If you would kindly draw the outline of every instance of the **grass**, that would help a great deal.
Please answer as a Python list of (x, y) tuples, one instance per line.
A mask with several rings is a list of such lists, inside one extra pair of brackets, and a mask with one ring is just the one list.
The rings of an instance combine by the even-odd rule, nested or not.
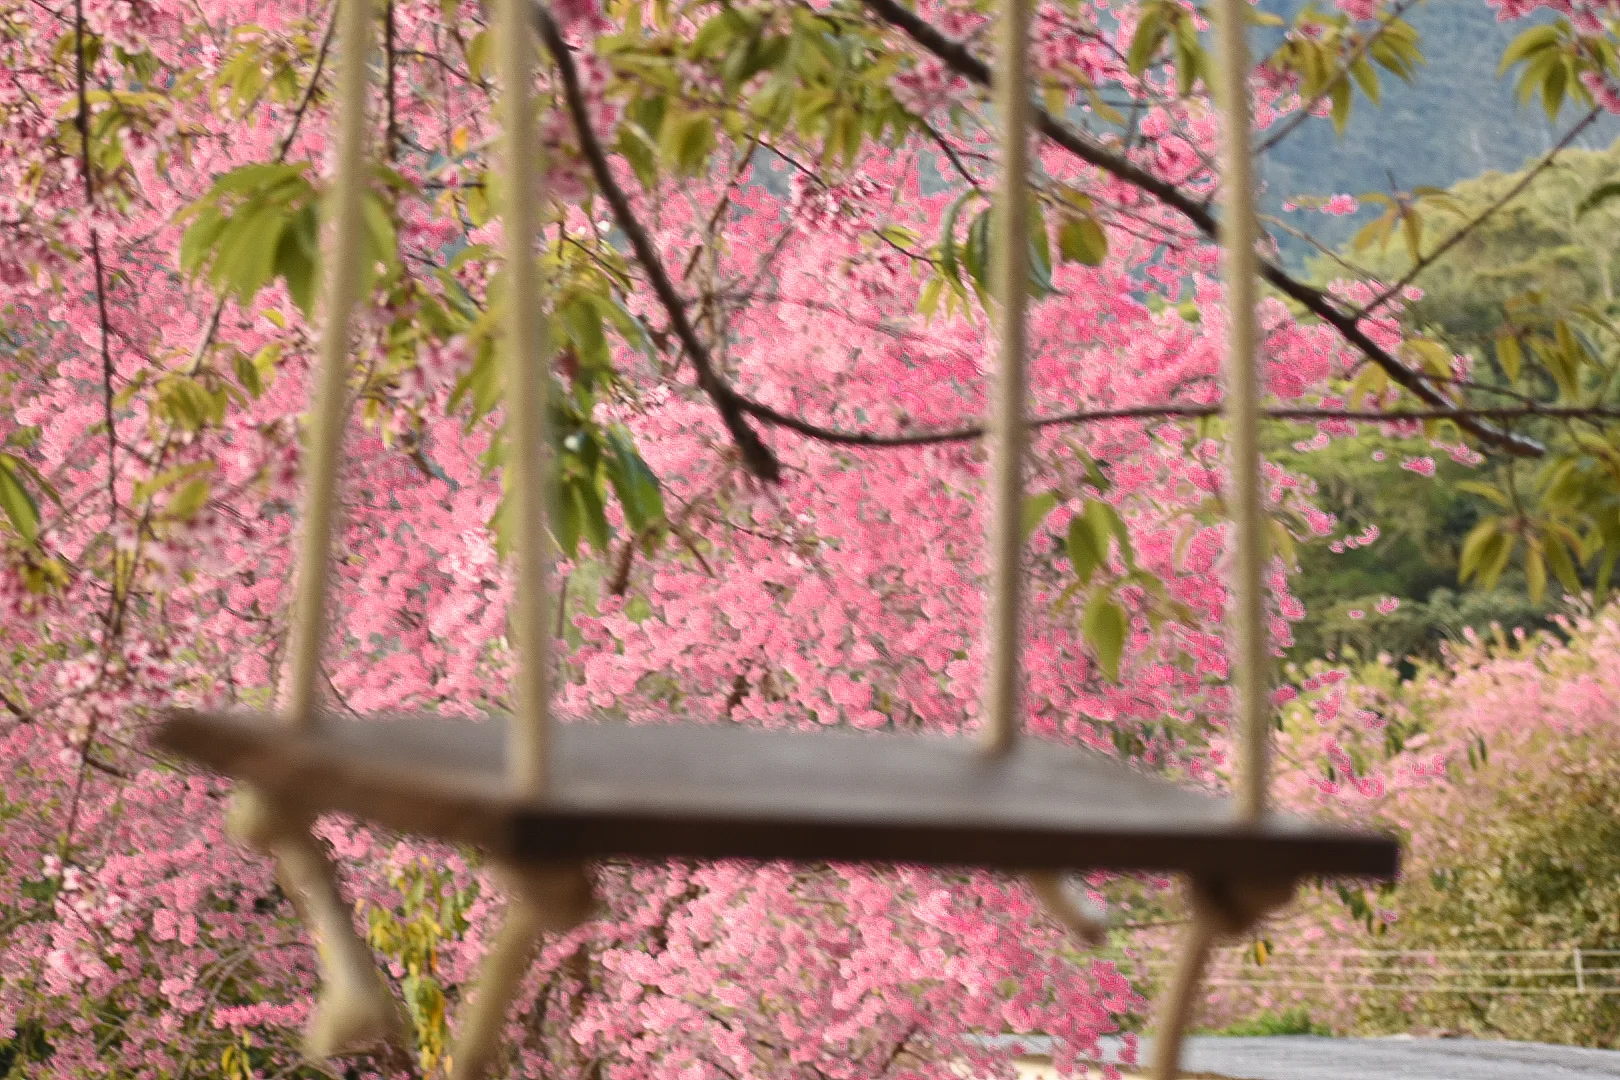
[(1251, 1037), (1260, 1036), (1331, 1035), (1331, 1030), (1324, 1025), (1315, 1023), (1304, 1008), (1275, 1012), (1265, 1012), (1219, 1029), (1206, 1032), (1214, 1035)]

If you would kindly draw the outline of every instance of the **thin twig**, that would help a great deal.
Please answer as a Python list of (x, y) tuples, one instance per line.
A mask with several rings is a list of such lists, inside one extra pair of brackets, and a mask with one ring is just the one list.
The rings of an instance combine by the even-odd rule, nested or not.
[(99, 244), (99, 231), (94, 224), (95, 204), (95, 188), (91, 157), (90, 116), (87, 94), (87, 74), (84, 56), (85, 42), (85, 25), (82, 0), (75, 0), (74, 13), (75, 37), (75, 71), (77, 98), (76, 124), (81, 139), (80, 158), (86, 213), (90, 223), (90, 242), (97, 300), (103, 387), (103, 417), (108, 439), (107, 490), (109, 501), (109, 530), (117, 523), (116, 462), (117, 439), (113, 410), (113, 368), (110, 353), (109, 323), (105, 295), (105, 272)]
[(305, 115), (316, 93), (335, 31), (336, 21), (335, 15), (328, 20), (317, 54), (309, 82), (294, 112), (288, 129), (279, 144), (275, 160), (279, 163), (285, 161)]
[(388, 161), (396, 161), (399, 139), (399, 130), (397, 120), (396, 80), (395, 13), (394, 0), (388, 0), (385, 9), (385, 33), (384, 37), (386, 68), (386, 153)]

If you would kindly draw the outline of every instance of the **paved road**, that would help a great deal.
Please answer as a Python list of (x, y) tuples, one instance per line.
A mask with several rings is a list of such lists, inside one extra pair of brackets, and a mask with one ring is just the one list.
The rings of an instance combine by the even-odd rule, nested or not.
[(1185, 1070), (1248, 1080), (1591, 1080), (1620, 1077), (1620, 1052), (1541, 1044), (1452, 1039), (1337, 1039), (1303, 1036), (1255, 1038), (1193, 1038), (1185, 1052)]
[[(1388, 1038), (1344, 1039), (1304, 1036), (1256, 1038), (1196, 1037), (1188, 1040), (1183, 1063), (1184, 1072), (1213, 1074), (1235, 1080), (1603, 1080), (1620, 1077), (1620, 1052), (1531, 1043), (1451, 1039)], [(1103, 1047), (1110, 1060), (1119, 1053), (1116, 1043)], [(1149, 1048), (1145, 1039), (1140, 1061), (1149, 1061)], [(1029, 1049), (1038, 1053), (1044, 1048), (1032, 1045)]]

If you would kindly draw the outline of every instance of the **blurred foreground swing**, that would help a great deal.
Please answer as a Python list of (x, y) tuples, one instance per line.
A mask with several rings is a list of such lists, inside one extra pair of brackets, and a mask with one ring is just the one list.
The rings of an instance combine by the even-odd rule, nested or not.
[(340, 73), (333, 231), (319, 384), (314, 393), (297, 603), (288, 685), (275, 715), (170, 713), (158, 737), (162, 746), (242, 782), (230, 815), (234, 834), (270, 853), (319, 939), (326, 984), (308, 1039), (312, 1056), (354, 1052), (402, 1037), (401, 1015), (353, 921), (330, 862), (308, 829), (316, 814), (341, 811), (384, 828), (482, 847), (502, 870), (513, 900), (458, 1032), (451, 1075), (478, 1077), (496, 1057), (503, 1018), (541, 933), (578, 924), (590, 911), (589, 859), (605, 856), (775, 859), (972, 866), (1024, 873), (1057, 915), (1082, 934), (1096, 932), (1057, 888), (1056, 872), (1089, 869), (1177, 871), (1190, 878), (1195, 915), (1158, 1030), (1156, 1076), (1171, 1080), (1202, 967), (1214, 938), (1243, 931), (1289, 898), (1299, 880), (1321, 876), (1391, 877), (1399, 852), (1390, 837), (1329, 828), (1266, 811), (1268, 722), (1254, 312), (1256, 296), (1244, 0), (1219, 0), (1221, 100), (1227, 113), (1224, 235), (1230, 330), (1227, 395), (1236, 541), (1234, 658), (1243, 748), (1236, 801), (1189, 792), (1087, 751), (1017, 738), (1025, 315), (1027, 215), (1004, 212), (1026, 200), (1028, 112), (1025, 52), (1032, 0), (1004, 0), (995, 112), (1004, 134), (996, 288), (1001, 311), (1000, 360), (992, 414), (991, 662), (982, 739), (759, 730), (728, 724), (553, 723), (549, 714), (545, 390), (549, 380), (533, 246), (538, 225), (540, 160), (530, 101), (536, 18), (557, 41), (546, 10), (527, 0), (497, 0), (508, 201), (505, 210), (510, 306), (505, 349), (518, 586), (512, 620), (519, 654), (515, 717), (471, 721), (425, 716), (350, 720), (319, 710), (317, 685), (348, 378), (346, 352), (362, 259), (365, 107), (370, 17), (369, 0), (339, 0)]

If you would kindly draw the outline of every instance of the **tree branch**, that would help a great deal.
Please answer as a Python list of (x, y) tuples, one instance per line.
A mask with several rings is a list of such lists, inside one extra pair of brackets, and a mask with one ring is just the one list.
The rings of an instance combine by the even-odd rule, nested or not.
[(76, 125), (81, 139), (80, 156), (85, 207), (90, 226), (89, 231), (98, 313), (103, 389), (103, 417), (108, 439), (107, 490), (109, 501), (109, 530), (115, 526), (118, 514), (115, 461), (117, 440), (113, 411), (113, 367), (110, 355), (109, 322), (105, 297), (105, 273), (99, 242), (99, 232), (94, 224), (95, 190), (91, 156), (90, 114), (87, 96), (87, 75), (85, 61), (85, 24), (82, 0), (75, 0), (74, 21), (75, 72), (77, 99)]
[(625, 234), (696, 373), (699, 387), (709, 396), (751, 472), (768, 481), (780, 480), (780, 464), (746, 420), (738, 393), (716, 372), (710, 353), (691, 324), (684, 305), (651, 240), (631, 208), (628, 198), (613, 176), (607, 157), (592, 127), (573, 58), (544, 0), (534, 0), (530, 7), (541, 39), (557, 64), (565, 98), (582, 151), (621, 231)]
[[(1447, 419), (1457, 422), (1467, 418), (1502, 420), (1535, 418), (1552, 419), (1620, 419), (1620, 408), (1597, 406), (1567, 406), (1547, 407), (1531, 406), (1483, 408), (1452, 406), (1429, 409), (1365, 410), (1316, 407), (1278, 407), (1261, 410), (1267, 419), (1308, 422), (1334, 420), (1391, 423)], [(911, 447), (977, 440), (987, 434), (984, 425), (970, 425), (952, 429), (891, 435), (822, 426), (780, 412), (739, 394), (736, 399), (743, 410), (765, 423), (791, 430), (813, 440), (840, 445), (870, 447)], [(1128, 420), (1209, 418), (1222, 415), (1223, 405), (1166, 405), (1071, 411), (1029, 420), (1030, 429)]]
[[(1268, 259), (1259, 260), (1262, 279), (1330, 325), (1350, 344), (1388, 373), (1392, 379), (1422, 401), (1438, 409), (1453, 409), (1453, 403), (1441, 388), (1375, 343), (1360, 327), (1360, 315), (1344, 311), (1328, 294), (1296, 279)], [(1187, 218), (1204, 236), (1219, 242), (1219, 225), (1205, 205), (1180, 189), (1059, 120), (1038, 105), (1031, 104), (1035, 127), (1047, 138), (1080, 159), (1149, 194)], [(957, 74), (985, 88), (991, 84), (990, 69), (964, 45), (948, 37), (895, 0), (861, 0), (864, 5), (879, 18), (900, 30)], [(1482, 441), (1515, 456), (1536, 457), (1546, 452), (1538, 442), (1502, 429), (1459, 410), (1453, 418), (1459, 426)]]

